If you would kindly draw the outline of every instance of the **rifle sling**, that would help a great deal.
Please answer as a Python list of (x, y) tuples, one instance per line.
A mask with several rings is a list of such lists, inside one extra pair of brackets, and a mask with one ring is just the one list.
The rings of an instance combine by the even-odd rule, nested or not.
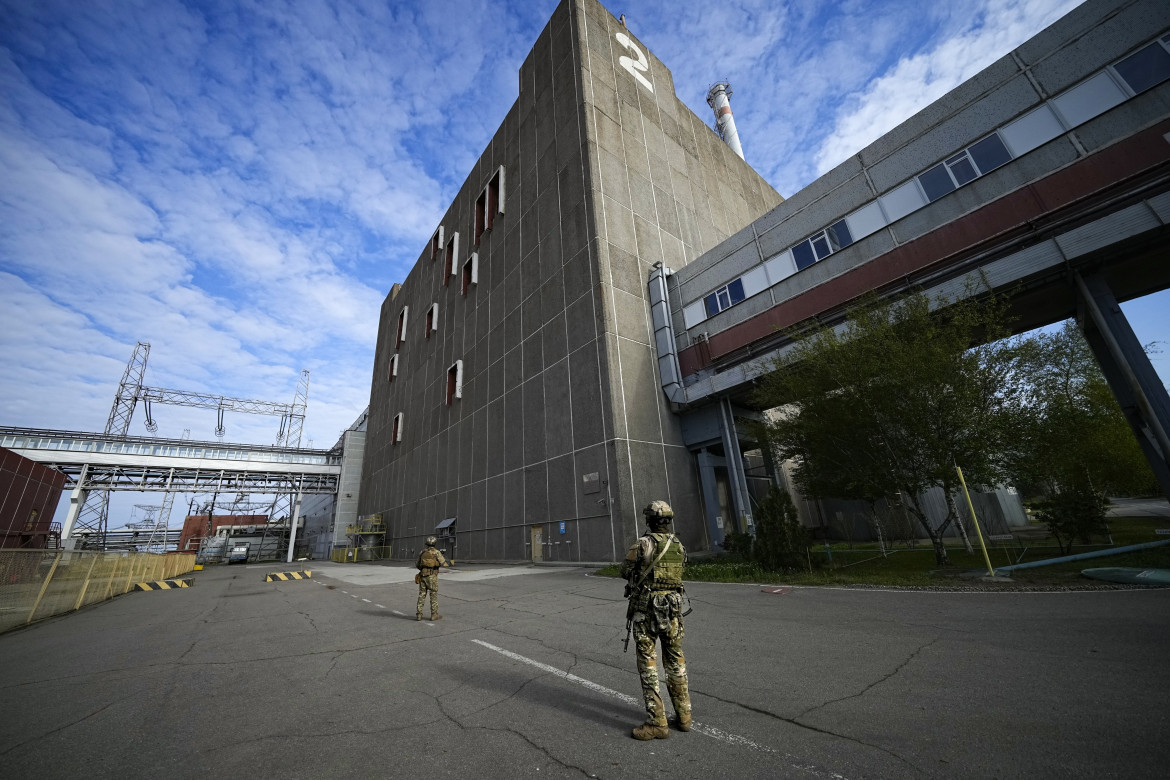
[(670, 545), (677, 540), (672, 533), (664, 546), (662, 550), (643, 574), (633, 588), (633, 592), (637, 592), (658, 563), (669, 549)]

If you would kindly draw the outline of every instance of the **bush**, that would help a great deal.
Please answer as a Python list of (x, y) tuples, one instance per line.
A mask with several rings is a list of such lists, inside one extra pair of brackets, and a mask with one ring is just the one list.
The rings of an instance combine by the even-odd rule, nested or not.
[(1094, 490), (1086, 479), (1066, 487), (1046, 500), (1034, 505), (1036, 517), (1046, 524), (1064, 554), (1069, 552), (1074, 541), (1078, 539), (1086, 543), (1091, 541), (1090, 536), (1095, 533), (1105, 533), (1105, 514), (1109, 501), (1104, 495)]
[(809, 535), (801, 523), (795, 507), (788, 493), (774, 486), (758, 507), (756, 514), (756, 539), (750, 550), (751, 559), (767, 571), (789, 571), (802, 569), (806, 566)]
[(737, 555), (745, 559), (752, 558), (753, 538), (750, 534), (737, 532), (730, 532), (725, 534), (722, 542), (722, 546), (725, 551), (732, 555)]

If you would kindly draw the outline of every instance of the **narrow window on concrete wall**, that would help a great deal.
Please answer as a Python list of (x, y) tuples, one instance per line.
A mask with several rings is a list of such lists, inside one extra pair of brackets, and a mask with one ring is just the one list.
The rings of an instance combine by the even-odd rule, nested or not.
[(438, 304), (434, 302), (428, 311), (425, 326), (425, 337), (429, 338), (433, 332), (437, 331), (438, 323)]
[(985, 174), (1011, 161), (1011, 156), (998, 134), (994, 133), (973, 145), (967, 150), (973, 159), (981, 175)]
[(961, 152), (947, 159), (945, 163), (948, 169), (958, 186), (962, 186), (976, 178), (979, 175), (971, 159), (966, 150)]
[(466, 295), (471, 286), (478, 284), (478, 253), (473, 253), (464, 264), (462, 272), (462, 284), (461, 291), (463, 295)]
[(458, 232), (453, 232), (447, 242), (445, 250), (444, 272), (443, 277), (443, 284), (447, 285), (450, 279), (456, 272), (456, 258), (458, 254), (459, 236)]
[(1116, 64), (1114, 68), (1134, 93), (1138, 94), (1170, 78), (1170, 55), (1160, 43), (1156, 41)]
[(457, 360), (448, 370), (447, 374), (446, 391), (446, 404), (451, 405), (454, 399), (461, 399), (462, 395), (462, 376), (463, 364), (462, 360)]
[(947, 170), (945, 164), (941, 163), (917, 177), (929, 201), (934, 201), (953, 191), (956, 187)]
[(432, 260), (437, 257), (442, 250), (444, 245), (444, 230), (443, 226), (439, 226), (433, 235), (430, 244), (431, 250), (430, 255)]
[(798, 270), (802, 270), (816, 262), (816, 258), (810, 241), (806, 240), (792, 247), (792, 252), (794, 260)]
[(798, 271), (803, 269), (839, 250), (853, 243), (853, 239), (846, 220), (842, 219), (825, 229), (796, 245), (791, 249)]
[(483, 233), (492, 230), (496, 216), (504, 213), (503, 189), (504, 169), (501, 165), (488, 182), (484, 190), (477, 199), (475, 206), (473, 241), (476, 246), (480, 244)]
[(400, 412), (393, 417), (391, 443), (394, 444), (401, 443), (403, 431), (403, 414)]
[(708, 316), (714, 316), (720, 312), (744, 300), (745, 296), (742, 281), (737, 279), (707, 296), (704, 300)]
[(396, 335), (396, 348), (404, 342), (405, 338), (408, 312), (408, 306), (405, 305), (399, 317)]
[(394, 354), (390, 360), (388, 371), (388, 380), (392, 381), (397, 377), (398, 371), (398, 354)]
[(479, 246), (481, 242), (481, 238), (486, 229), (487, 192), (485, 191), (480, 194), (475, 203), (473, 233), (473, 245)]

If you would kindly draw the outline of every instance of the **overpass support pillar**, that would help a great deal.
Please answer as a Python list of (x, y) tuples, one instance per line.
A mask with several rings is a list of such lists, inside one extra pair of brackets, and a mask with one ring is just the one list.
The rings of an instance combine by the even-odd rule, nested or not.
[(77, 483), (70, 496), (70, 506), (62, 530), (61, 537), (62, 543), (70, 538), (81, 511), (85, 504), (89, 494), (87, 485), (88, 469), (88, 464), (84, 464), (78, 478)]
[(708, 526), (708, 533), (711, 549), (722, 546), (724, 535), (724, 530), (717, 519), (721, 514), (721, 510), (718, 493), (715, 456), (705, 447), (696, 453), (700, 479), (700, 485)]
[(292, 505), (292, 512), (290, 520), (290, 528), (286, 562), (291, 563), (293, 560), (296, 537), (303, 497), (303, 494), (298, 490)]
[(754, 534), (754, 526), (744, 467), (743, 457), (735, 424), (735, 417), (730, 399), (725, 397), (720, 399), (720, 425), (734, 510), (744, 526), (743, 530), (750, 534)]
[(1170, 499), (1170, 397), (1120, 308), (1106, 279), (1101, 273), (1084, 277), (1076, 273), (1079, 325), (1157, 478), (1164, 494)]

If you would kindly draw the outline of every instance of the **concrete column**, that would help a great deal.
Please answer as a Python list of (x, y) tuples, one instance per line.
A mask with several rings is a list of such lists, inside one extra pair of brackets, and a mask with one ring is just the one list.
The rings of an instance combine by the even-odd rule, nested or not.
[(1078, 296), (1078, 320), (1082, 331), (1091, 348), (1165, 495), (1170, 498), (1170, 397), (1120, 308), (1105, 277), (1100, 273), (1087, 276), (1075, 273)]
[(713, 550), (717, 547), (721, 547), (725, 530), (719, 527), (716, 519), (720, 514), (721, 510), (718, 497), (717, 481), (715, 471), (715, 457), (704, 447), (695, 455), (698, 464), (700, 479), (700, 487), (707, 520), (710, 543)]
[(743, 464), (742, 452), (740, 448), (730, 399), (723, 397), (720, 401), (720, 426), (724, 449), (733, 505), (738, 517), (744, 518), (748, 533), (754, 533), (754, 522), (751, 510)]
[(89, 491), (86, 485), (88, 473), (88, 463), (82, 466), (77, 483), (70, 496), (70, 506), (62, 530), (61, 538), (63, 543), (70, 538), (71, 534), (82, 509), (88, 497)]
[(293, 508), (292, 515), (290, 519), (290, 526), (289, 541), (286, 562), (292, 563), (293, 559), (293, 554), (302, 503), (303, 495), (299, 490), (293, 502)]

